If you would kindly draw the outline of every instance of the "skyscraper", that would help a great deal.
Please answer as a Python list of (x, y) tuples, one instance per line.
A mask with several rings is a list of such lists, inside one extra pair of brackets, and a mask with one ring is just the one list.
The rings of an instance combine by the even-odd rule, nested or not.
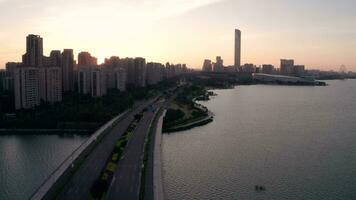
[(31, 34), (26, 37), (26, 52), (23, 56), (22, 58), (23, 62), (24, 65), (29, 66), (42, 66), (43, 62), (43, 40), (39, 35), (35, 35)]
[(235, 29), (235, 62), (234, 67), (235, 65), (236, 70), (240, 68), (241, 64), (241, 31), (237, 29)]

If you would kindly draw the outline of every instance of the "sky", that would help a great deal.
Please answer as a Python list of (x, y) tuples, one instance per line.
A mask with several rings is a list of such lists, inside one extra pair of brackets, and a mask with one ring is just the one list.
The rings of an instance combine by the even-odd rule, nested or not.
[(0, 0), (0, 68), (4, 67), (6, 62), (13, 61), (21, 61), (21, 57), (25, 52), (25, 37), (29, 34), (37, 34), (44, 38), (44, 54), (48, 55), (51, 50), (61, 50), (65, 48), (72, 48), (76, 54), (82, 51), (88, 51), (102, 62), (105, 57), (115, 56), (124, 57), (145, 57), (147, 61), (185, 63), (192, 68), (201, 68), (205, 58), (214, 60), (216, 56), (222, 56), (225, 65), (233, 65), (234, 57), (234, 29), (239, 28), (242, 33), (242, 63), (265, 64), (272, 64), (278, 67), (280, 58), (289, 58), (294, 59), (296, 64), (305, 64), (307, 69), (338, 70), (342, 64), (346, 66), (348, 70), (356, 71), (356, 0), (204, 0), (52, 0)]

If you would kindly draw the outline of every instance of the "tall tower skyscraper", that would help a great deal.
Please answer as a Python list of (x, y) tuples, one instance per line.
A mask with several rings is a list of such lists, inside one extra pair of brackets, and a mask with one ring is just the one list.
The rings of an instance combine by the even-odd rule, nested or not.
[(237, 29), (235, 29), (235, 61), (234, 65), (237, 71), (238, 67), (239, 69), (241, 65), (241, 31)]
[(35, 35), (31, 34), (26, 37), (26, 52), (23, 56), (23, 64), (29, 66), (42, 66), (43, 62), (43, 40), (39, 35)]

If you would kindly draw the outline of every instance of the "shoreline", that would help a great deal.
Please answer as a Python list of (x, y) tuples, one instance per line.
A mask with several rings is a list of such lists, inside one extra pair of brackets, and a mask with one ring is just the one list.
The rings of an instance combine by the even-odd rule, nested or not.
[(163, 133), (170, 133), (183, 131), (191, 129), (196, 127), (203, 126), (213, 121), (215, 115), (204, 106), (195, 101), (199, 98), (205, 99), (201, 101), (208, 101), (210, 100), (209, 96), (216, 96), (216, 94), (208, 91), (211, 90), (206, 88), (208, 87), (204, 87), (205, 93), (206, 94), (195, 97), (190, 101), (192, 101), (194, 105), (193, 107), (203, 112), (206, 112), (207, 116), (199, 117), (194, 118), (188, 121), (166, 128), (163, 129)]
[(81, 129), (0, 129), (0, 136), (19, 135), (64, 135), (75, 135), (90, 136), (93, 132), (94, 134), (95, 130)]

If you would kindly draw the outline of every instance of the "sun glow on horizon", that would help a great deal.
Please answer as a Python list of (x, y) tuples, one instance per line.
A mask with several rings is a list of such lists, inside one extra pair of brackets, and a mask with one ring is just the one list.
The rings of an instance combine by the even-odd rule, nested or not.
[[(309, 68), (337, 69), (341, 64), (345, 64), (351, 70), (356, 71), (356, 61), (354, 57), (356, 50), (356, 27), (355, 23), (356, 15), (346, 11), (356, 3), (343, 0), (346, 5), (336, 4), (331, 1), (323, 1), (324, 9), (318, 9), (318, 2), (308, 3), (304, 0), (298, 3), (289, 1), (273, 0), (267, 3), (262, 3), (257, 0), (158, 0), (145, 1), (83, 0), (73, 2), (68, 0), (50, 1), (0, 0), (0, 25), (7, 28), (0, 33), (0, 68), (10, 61), (21, 61), (21, 56), (25, 51), (25, 38), (27, 34), (33, 33), (41, 35), (44, 39), (44, 52), (47, 56), (51, 50), (70, 48), (77, 54), (81, 51), (88, 51), (101, 62), (110, 56), (129, 57), (145, 57), (147, 61), (182, 63), (187, 63), (189, 67), (201, 68), (203, 60), (207, 58), (213, 59), (217, 56), (222, 56), (226, 65), (233, 64), (234, 29), (239, 28), (242, 32), (242, 63), (267, 64), (272, 64), (278, 67), (280, 58), (294, 58), (297, 63), (304, 64)], [(307, 4), (313, 12), (304, 9)], [(261, 12), (266, 10), (274, 11), (270, 13)], [(331, 11), (335, 15), (329, 17)], [(30, 12), (36, 9), (40, 12)]]

